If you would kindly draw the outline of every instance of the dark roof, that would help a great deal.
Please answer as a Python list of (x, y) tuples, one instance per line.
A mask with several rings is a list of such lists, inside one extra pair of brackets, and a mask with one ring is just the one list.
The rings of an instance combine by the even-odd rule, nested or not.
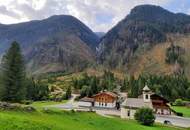
[(78, 101), (89, 102), (94, 102), (94, 99), (93, 98), (85, 97), (83, 98), (82, 98)]
[(104, 94), (109, 95), (115, 98), (119, 96), (118, 95), (112, 92), (105, 91), (107, 92), (101, 92), (93, 96), (94, 97)]
[(137, 108), (146, 107), (152, 108), (152, 102), (144, 102), (144, 100), (139, 98), (127, 98), (122, 104), (123, 107)]
[(153, 93), (152, 95), (151, 93), (151, 97), (156, 96), (160, 98), (166, 102), (167, 103), (169, 103), (169, 101), (162, 96), (161, 96), (157, 94)]

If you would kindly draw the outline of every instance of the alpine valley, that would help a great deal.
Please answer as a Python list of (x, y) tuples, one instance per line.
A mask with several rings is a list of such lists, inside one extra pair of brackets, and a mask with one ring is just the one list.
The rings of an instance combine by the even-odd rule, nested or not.
[[(8, 25), (0, 24), (0, 55), (2, 56), (10, 45), (12, 41), (17, 41), (21, 45), (28, 71), (35, 74), (64, 71), (69, 72), (77, 72), (95, 66), (111, 69), (137, 76), (142, 73), (159, 74), (169, 74), (183, 71), (189, 78), (190, 66), (189, 60), (190, 58), (190, 16), (182, 13), (173, 13), (166, 10), (161, 7), (152, 5), (141, 5), (132, 9), (129, 15), (128, 15), (114, 27), (105, 34), (102, 32), (95, 33), (75, 17), (66, 15), (57, 15), (43, 20), (39, 20), (16, 24)], [(172, 46), (178, 55), (179, 60), (175, 59), (175, 63), (169, 62), (171, 63), (166, 62), (167, 56), (167, 51), (172, 50)]]

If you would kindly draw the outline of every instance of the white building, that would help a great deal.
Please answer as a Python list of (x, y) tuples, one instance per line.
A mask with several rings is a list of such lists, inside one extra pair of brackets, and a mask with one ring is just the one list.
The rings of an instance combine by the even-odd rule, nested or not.
[(80, 99), (78, 103), (78, 106), (81, 107), (93, 107), (94, 105), (94, 99), (92, 98), (85, 97), (81, 99)]
[(169, 106), (167, 105), (168, 101), (162, 97), (156, 94), (152, 93), (150, 89), (149, 89), (147, 85), (143, 88), (143, 92), (142, 96), (139, 96), (139, 98), (126, 98), (126, 100), (122, 103), (121, 108), (121, 118), (125, 118), (132, 119), (134, 118), (134, 115), (137, 109), (144, 107), (146, 107), (150, 108), (154, 110), (155, 114), (170, 115), (171, 115), (171, 111)]

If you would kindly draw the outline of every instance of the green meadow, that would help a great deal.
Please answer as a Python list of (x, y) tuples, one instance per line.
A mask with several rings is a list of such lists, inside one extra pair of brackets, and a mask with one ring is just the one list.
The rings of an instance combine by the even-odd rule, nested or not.
[(177, 112), (183, 113), (183, 116), (186, 117), (190, 117), (190, 108), (183, 106), (172, 106), (172, 109), (176, 111)]
[(178, 128), (166, 126), (164, 126), (160, 124), (156, 124), (153, 126), (144, 126), (139, 124), (135, 121), (131, 120), (123, 120), (119, 118), (115, 117), (111, 118), (102, 117), (94, 113), (80, 112), (65, 111), (55, 110), (48, 110), (46, 111), (40, 111), (29, 113), (25, 112), (13, 111), (1, 111), (0, 114), (0, 130), (190, 130), (188, 129)]

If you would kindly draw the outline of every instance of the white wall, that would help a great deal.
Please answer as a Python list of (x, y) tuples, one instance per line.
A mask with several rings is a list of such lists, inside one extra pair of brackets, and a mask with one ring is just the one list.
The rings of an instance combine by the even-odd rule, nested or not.
[[(134, 114), (135, 116), (136, 110), (135, 109), (131, 109), (123, 108), (122, 106), (121, 111), (121, 118), (126, 119), (134, 119)], [(128, 112), (130, 112), (130, 116), (128, 116)]]
[(79, 101), (78, 104), (79, 106), (84, 107), (91, 107), (92, 105), (92, 103), (91, 102), (87, 102)]
[[(143, 92), (143, 96), (144, 102), (151, 102), (150, 94), (146, 92)], [(146, 94), (148, 97), (148, 99), (146, 99)]]
[(122, 107), (121, 110), (121, 118), (123, 118), (123, 119), (127, 118), (127, 113), (126, 109)]
[[(116, 106), (116, 101), (112, 103), (107, 103), (107, 107), (105, 103), (100, 103), (99, 105), (99, 102), (95, 102), (94, 106), (96, 107), (109, 108), (115, 108)], [(102, 106), (102, 104), (103, 104), (103, 105)]]
[[(170, 115), (170, 110), (166, 109), (163, 109), (163, 114), (166, 115)], [(162, 114), (162, 110), (161, 109), (157, 109), (156, 115), (157, 114)]]

